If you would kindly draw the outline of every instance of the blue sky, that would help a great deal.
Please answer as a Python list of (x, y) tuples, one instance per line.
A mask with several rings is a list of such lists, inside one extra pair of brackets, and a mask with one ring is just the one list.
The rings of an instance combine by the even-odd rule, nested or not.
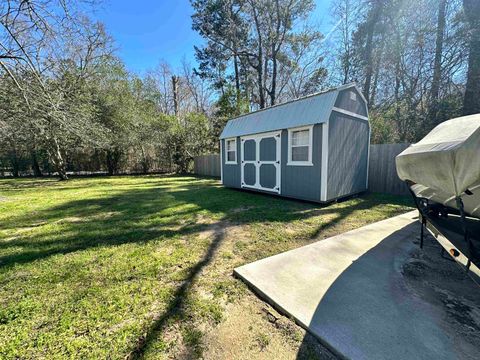
[[(119, 55), (126, 64), (128, 69), (142, 75), (147, 70), (153, 68), (161, 61), (166, 61), (175, 68), (179, 67), (183, 58), (190, 62), (195, 63), (193, 45), (202, 45), (202, 38), (191, 29), (191, 16), (193, 11), (188, 0), (105, 0), (100, 9), (95, 13), (95, 17), (104, 23), (108, 32), (113, 36)], [(332, 26), (329, 11), (331, 0), (316, 0), (316, 9), (311, 19), (319, 26), (319, 30), (327, 34)]]

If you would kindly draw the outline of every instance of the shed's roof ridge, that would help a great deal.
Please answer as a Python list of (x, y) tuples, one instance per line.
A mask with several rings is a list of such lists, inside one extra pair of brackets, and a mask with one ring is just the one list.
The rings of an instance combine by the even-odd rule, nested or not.
[(229, 121), (234, 120), (254, 114), (282, 106), (287, 105), (291, 103), (313, 97), (318, 96), (324, 95), (331, 92), (345, 89), (351, 87), (356, 87), (355, 81), (350, 83), (344, 84), (339, 86), (330, 88), (322, 91), (317, 92), (300, 97), (267, 107), (253, 111), (243, 114), (237, 116), (229, 119)]

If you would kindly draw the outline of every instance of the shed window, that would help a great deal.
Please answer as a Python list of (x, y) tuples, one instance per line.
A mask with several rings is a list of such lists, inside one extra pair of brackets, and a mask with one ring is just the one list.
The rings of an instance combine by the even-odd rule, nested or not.
[(312, 148), (313, 126), (299, 128), (293, 129), (289, 129), (289, 149), (288, 165), (312, 165)]
[(226, 142), (226, 164), (235, 164), (237, 163), (236, 158), (236, 138), (231, 138), (233, 139), (227, 139)]
[(357, 100), (357, 97), (355, 92), (354, 91), (350, 91), (350, 100), (355, 101)]

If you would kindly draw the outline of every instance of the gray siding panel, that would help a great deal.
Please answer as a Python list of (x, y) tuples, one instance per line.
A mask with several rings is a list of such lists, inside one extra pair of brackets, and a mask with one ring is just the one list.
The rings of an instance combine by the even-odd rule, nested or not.
[(225, 164), (225, 140), (222, 139), (222, 148), (224, 152), (222, 156), (223, 156), (223, 161), (222, 165), (223, 173), (223, 184), (228, 187), (241, 188), (241, 173), (240, 164), (241, 160), (240, 145), (240, 138), (237, 138), (237, 155), (236, 153), (237, 160), (237, 164)]
[(291, 166), (287, 165), (288, 155), (288, 131), (283, 129), (282, 133), (281, 146), (282, 151), (281, 158), (281, 195), (284, 196), (320, 202), (321, 166), (322, 129), (322, 124), (314, 125), (313, 136), (313, 141), (312, 158), (313, 166)]
[[(366, 105), (358, 92), (355, 88), (350, 88), (340, 91), (339, 93), (334, 106), (360, 115), (367, 116), (367, 112)], [(356, 95), (356, 101), (350, 100), (350, 92), (354, 92)]]
[(366, 190), (367, 168), (368, 156), (369, 126), (368, 122), (351, 117), (347, 115), (332, 113), (329, 123), (329, 142), (327, 192), (327, 199), (330, 200), (340, 197), (364, 191)]

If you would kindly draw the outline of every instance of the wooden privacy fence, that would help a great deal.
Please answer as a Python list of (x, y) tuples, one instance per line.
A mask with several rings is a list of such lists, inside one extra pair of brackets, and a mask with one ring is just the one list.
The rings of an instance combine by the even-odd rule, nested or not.
[(370, 147), (368, 189), (372, 192), (388, 193), (398, 195), (408, 195), (409, 193), (405, 183), (399, 179), (396, 170), (395, 157), (411, 144), (403, 143), (401, 144), (385, 144), (371, 145)]
[[(398, 178), (395, 163), (395, 157), (406, 148), (410, 145), (406, 143), (401, 144), (386, 144), (370, 145), (369, 175), (369, 191), (374, 192), (386, 193), (398, 195), (407, 195), (408, 191), (405, 184)], [(199, 175), (216, 177), (220, 177), (220, 156), (217, 154), (197, 156), (194, 160), (194, 173)]]
[(208, 155), (202, 155), (194, 158), (194, 173), (200, 175), (205, 176), (220, 177), (220, 158), (218, 154), (212, 154)]

